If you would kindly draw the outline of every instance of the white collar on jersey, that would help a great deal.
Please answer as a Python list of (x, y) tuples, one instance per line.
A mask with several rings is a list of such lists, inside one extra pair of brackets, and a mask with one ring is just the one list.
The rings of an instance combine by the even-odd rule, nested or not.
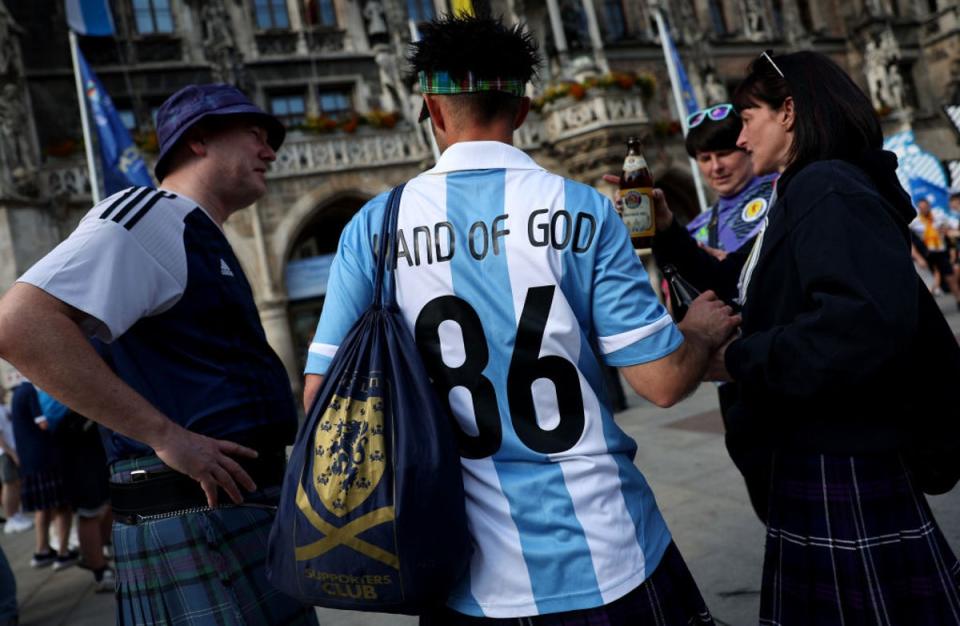
[(521, 150), (510, 145), (496, 141), (467, 141), (456, 143), (448, 147), (443, 153), (435, 166), (424, 173), (429, 174), (443, 174), (455, 171), (485, 169), (521, 169), (544, 170), (534, 160)]

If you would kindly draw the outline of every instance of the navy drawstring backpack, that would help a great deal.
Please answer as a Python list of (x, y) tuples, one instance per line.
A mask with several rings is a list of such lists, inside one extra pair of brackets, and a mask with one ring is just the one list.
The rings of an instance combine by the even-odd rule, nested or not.
[(286, 470), (278, 512), (269, 536), (267, 577), (279, 590), (308, 604), (338, 609), (415, 614), (442, 603), (469, 563), (471, 544), (467, 529), (460, 460), (451, 418), (432, 388), (415, 343), (396, 304), (393, 276), (387, 275), (403, 184), (390, 193), (379, 239), (373, 303), (351, 329), (335, 355), (315, 401), (301, 427)]

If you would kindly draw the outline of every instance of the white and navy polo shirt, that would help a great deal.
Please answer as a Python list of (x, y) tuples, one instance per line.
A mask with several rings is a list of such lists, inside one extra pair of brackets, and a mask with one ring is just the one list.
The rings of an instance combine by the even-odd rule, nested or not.
[[(280, 444), (292, 442), (296, 428), (296, 411), (284, 367), (266, 340), (250, 286), (222, 230), (196, 201), (164, 190), (135, 187), (117, 193), (95, 205), (70, 236), (19, 278), (87, 314), (85, 329), (107, 344), (102, 353), (120, 377), (176, 423), (207, 436), (247, 441), (246, 432), (275, 432)], [(151, 453), (145, 445), (114, 433), (106, 443), (110, 461)]]
[[(610, 603), (637, 587), (653, 572), (671, 538), (646, 481), (633, 463), (637, 445), (614, 423), (597, 354), (609, 365), (625, 366), (659, 359), (679, 348), (683, 337), (658, 301), (611, 202), (592, 188), (547, 172), (519, 150), (500, 142), (465, 142), (448, 147), (435, 167), (407, 183), (401, 200), (395, 249), (397, 299), (440, 397), (447, 401), (458, 425), (469, 525), (476, 545), (469, 572), (448, 601), (455, 610), (476, 616), (515, 617), (588, 608)], [(348, 330), (371, 303), (375, 248), (388, 194), (372, 199), (345, 228), (331, 270), (325, 305), (309, 355), (306, 373), (324, 374)]]

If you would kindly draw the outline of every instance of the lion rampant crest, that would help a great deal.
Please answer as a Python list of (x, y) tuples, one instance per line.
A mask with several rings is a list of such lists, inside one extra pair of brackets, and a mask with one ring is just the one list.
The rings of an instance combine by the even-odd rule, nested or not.
[(364, 401), (338, 396), (334, 396), (323, 415), (315, 432), (313, 474), (313, 484), (321, 500), (329, 511), (338, 516), (344, 516), (362, 504), (376, 488), (383, 475), (386, 464), (382, 398), (371, 397)]

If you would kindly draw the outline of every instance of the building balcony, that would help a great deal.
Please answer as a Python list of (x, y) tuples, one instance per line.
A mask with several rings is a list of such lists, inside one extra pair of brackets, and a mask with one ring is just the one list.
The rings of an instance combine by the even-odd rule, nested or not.
[(57, 159), (49, 161), (40, 167), (37, 178), (37, 184), (42, 197), (59, 199), (71, 203), (89, 203), (91, 198), (88, 169), (82, 153), (77, 157), (73, 159)]
[(573, 177), (590, 182), (604, 173), (620, 170), (626, 138), (633, 135), (644, 136), (648, 131), (650, 123), (640, 91), (590, 90), (581, 100), (565, 97), (546, 104), (539, 114), (531, 113), (527, 121), (516, 133), (516, 145), (527, 151), (543, 153), (563, 163)]
[(580, 101), (568, 97), (545, 105), (542, 111), (545, 137), (550, 143), (557, 143), (572, 139), (601, 130), (608, 130), (615, 127), (636, 127), (649, 122), (640, 94), (636, 92), (590, 92)]
[(281, 178), (314, 174), (338, 172), (387, 166), (416, 164), (432, 157), (431, 151), (418, 128), (398, 128), (386, 130), (359, 130), (353, 134), (342, 134), (320, 135), (301, 133), (291, 133), (280, 150), (268, 174), (268, 178)]
[[(573, 174), (584, 174), (595, 167), (614, 172), (622, 159), (622, 147), (627, 136), (644, 133), (649, 121), (639, 92), (589, 92), (583, 99), (562, 98), (546, 105), (540, 113), (531, 112), (527, 121), (516, 133), (516, 145), (525, 151), (545, 153), (568, 162)], [(290, 132), (268, 174), (268, 178), (279, 179), (401, 165), (428, 165), (433, 159), (432, 151), (419, 127), (401, 126), (391, 129), (362, 127), (353, 133), (318, 134), (298, 131)], [(51, 159), (40, 167), (37, 182), (42, 196), (64, 199), (69, 202), (90, 202), (88, 172), (81, 152), (71, 158)], [(145, 154), (148, 168), (152, 171), (154, 156)]]

